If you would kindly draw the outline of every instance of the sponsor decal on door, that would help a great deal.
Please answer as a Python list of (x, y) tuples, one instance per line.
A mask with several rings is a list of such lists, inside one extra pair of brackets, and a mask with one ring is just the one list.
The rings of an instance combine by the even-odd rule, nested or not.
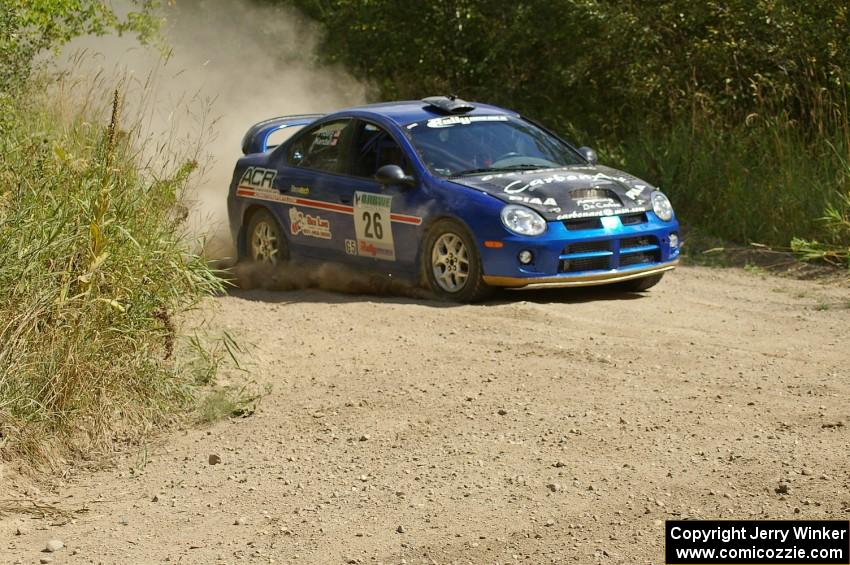
[(307, 214), (292, 206), (289, 211), (290, 225), (290, 231), (293, 236), (300, 235), (330, 240), (332, 236), (330, 221), (320, 216)]
[(354, 220), (358, 255), (391, 261), (395, 261), (395, 253), (391, 219), (392, 196), (363, 192), (355, 192), (354, 213)]

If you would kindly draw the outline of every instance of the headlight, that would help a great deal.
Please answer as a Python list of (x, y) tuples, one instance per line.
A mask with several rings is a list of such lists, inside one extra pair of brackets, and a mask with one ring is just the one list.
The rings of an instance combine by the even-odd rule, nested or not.
[(673, 215), (673, 208), (668, 198), (662, 193), (658, 191), (653, 192), (651, 199), (653, 211), (662, 221), (668, 221), (672, 219)]
[(530, 236), (537, 236), (543, 234), (546, 229), (546, 220), (536, 212), (526, 207), (515, 205), (507, 205), (502, 210), (500, 215), (503, 224), (508, 230), (519, 235)]

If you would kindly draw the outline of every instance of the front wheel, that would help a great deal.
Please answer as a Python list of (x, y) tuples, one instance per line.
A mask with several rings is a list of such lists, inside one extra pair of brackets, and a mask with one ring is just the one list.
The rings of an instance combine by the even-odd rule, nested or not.
[(484, 283), (479, 253), (476, 245), (465, 227), (455, 220), (443, 219), (435, 223), (428, 232), (422, 252), (424, 274), (430, 290), (440, 299), (462, 302), (472, 302), (483, 299), (491, 293), (491, 288)]

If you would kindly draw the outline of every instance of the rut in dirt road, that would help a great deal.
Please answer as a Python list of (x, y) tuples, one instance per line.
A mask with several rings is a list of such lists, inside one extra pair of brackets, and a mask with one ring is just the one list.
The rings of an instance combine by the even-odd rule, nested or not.
[(273, 388), (253, 416), (175, 434), (156, 446), (143, 466), (137, 453), (128, 454), (115, 468), (57, 486), (44, 500), (71, 511), (86, 508), (66, 524), (18, 515), (0, 521), (0, 562), (37, 563), (49, 538), (61, 539), (66, 546), (54, 554), (57, 563), (514, 563), (658, 563), (662, 558), (663, 520), (670, 518), (848, 518), (848, 466), (850, 290), (729, 270), (682, 268), (644, 295), (595, 291), (511, 294), (487, 305), (459, 306), (409, 298), (343, 295), (307, 290), (292, 292), (241, 291), (208, 303), (215, 322), (251, 349), (250, 377)]

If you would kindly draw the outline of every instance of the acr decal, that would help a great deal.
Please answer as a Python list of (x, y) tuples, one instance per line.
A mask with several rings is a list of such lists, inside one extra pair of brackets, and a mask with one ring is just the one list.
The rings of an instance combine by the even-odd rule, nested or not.
[(391, 214), (392, 196), (355, 191), (354, 216), (355, 230), (358, 248), (358, 255), (393, 261), (395, 260), (395, 253), (391, 222)]
[(356, 240), (346, 239), (345, 242), (345, 248), (346, 254), (351, 255), (357, 255), (357, 250), (358, 248)]
[[(260, 190), (253, 187), (240, 185), (237, 189), (236, 195), (243, 197), (260, 200), (279, 202), (295, 206), (324, 210), (343, 214), (354, 215), (354, 208), (350, 206), (303, 198), (282, 194), (275, 189), (269, 190), (264, 189)], [(392, 213), (389, 217), (392, 222), (412, 225), (417, 226), (422, 224), (422, 217), (396, 213)]]
[(313, 237), (327, 240), (332, 239), (330, 221), (319, 216), (313, 216), (306, 214), (294, 207), (289, 209), (290, 227), (291, 235), (302, 235), (308, 237)]
[(435, 118), (428, 120), (427, 127), (432, 128), (440, 128), (451, 127), (457, 125), (468, 125), (472, 123), (479, 122), (508, 121), (508, 117), (501, 115), (496, 115), (492, 116), (455, 116), (440, 118)]
[(277, 173), (277, 171), (273, 169), (268, 169), (257, 167), (250, 167), (240, 176), (239, 186), (242, 186), (254, 188), (266, 188), (270, 189), (273, 188), (273, 183)]
[(299, 186), (291, 185), (290, 188), (290, 192), (297, 194), (306, 195), (310, 194), (310, 188), (305, 186)]

